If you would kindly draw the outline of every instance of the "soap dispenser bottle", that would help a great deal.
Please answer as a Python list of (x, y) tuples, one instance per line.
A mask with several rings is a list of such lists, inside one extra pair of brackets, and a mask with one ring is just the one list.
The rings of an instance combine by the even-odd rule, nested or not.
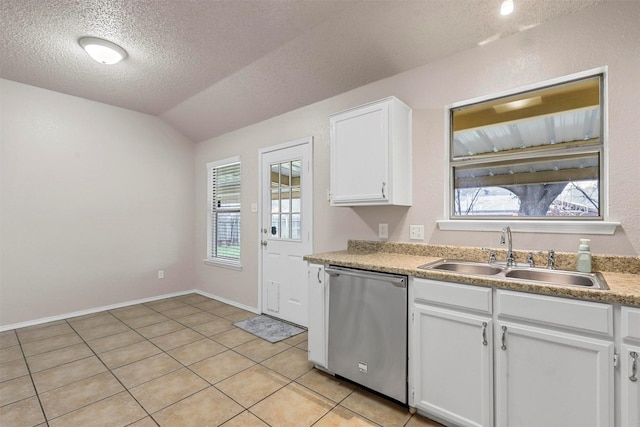
[(581, 244), (580, 244), (578, 253), (577, 258), (577, 271), (587, 273), (591, 273), (591, 255), (589, 243), (591, 239), (580, 239)]

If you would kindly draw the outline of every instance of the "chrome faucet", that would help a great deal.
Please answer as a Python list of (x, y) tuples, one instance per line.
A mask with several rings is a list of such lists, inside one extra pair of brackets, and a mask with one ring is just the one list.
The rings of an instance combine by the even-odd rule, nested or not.
[(535, 263), (534, 256), (533, 252), (529, 252), (527, 256), (527, 257), (526, 261), (529, 266), (529, 267), (533, 268), (535, 267)]
[(553, 270), (555, 269), (555, 253), (552, 249), (548, 251), (547, 268)]
[(512, 244), (512, 236), (510, 227), (508, 225), (502, 229), (500, 244), (507, 244), (506, 264), (507, 268), (511, 267), (515, 265), (515, 258), (513, 253)]

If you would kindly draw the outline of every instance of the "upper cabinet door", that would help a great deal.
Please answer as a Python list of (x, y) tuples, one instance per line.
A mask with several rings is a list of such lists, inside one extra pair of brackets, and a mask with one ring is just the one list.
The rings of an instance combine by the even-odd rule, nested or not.
[(409, 107), (394, 97), (385, 99), (348, 110), (330, 116), (331, 150), (331, 206), (400, 205), (410, 206), (412, 202), (411, 111)]

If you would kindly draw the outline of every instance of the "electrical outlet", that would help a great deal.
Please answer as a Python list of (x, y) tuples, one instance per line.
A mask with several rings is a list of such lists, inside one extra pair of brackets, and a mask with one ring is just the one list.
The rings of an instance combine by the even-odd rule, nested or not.
[(409, 229), (410, 236), (410, 240), (424, 240), (424, 225), (410, 225), (410, 231)]
[(162, 270), (158, 270), (157, 277), (158, 275), (158, 279), (164, 279), (164, 271)]
[(381, 239), (388, 239), (388, 224), (384, 223), (380, 223), (379, 226), (378, 237)]

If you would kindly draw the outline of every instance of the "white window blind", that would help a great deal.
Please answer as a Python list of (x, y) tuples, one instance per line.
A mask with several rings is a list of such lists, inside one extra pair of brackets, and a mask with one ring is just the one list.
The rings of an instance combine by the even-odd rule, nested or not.
[(209, 212), (208, 259), (225, 263), (239, 264), (241, 244), (241, 167), (238, 157), (208, 164), (209, 178)]

